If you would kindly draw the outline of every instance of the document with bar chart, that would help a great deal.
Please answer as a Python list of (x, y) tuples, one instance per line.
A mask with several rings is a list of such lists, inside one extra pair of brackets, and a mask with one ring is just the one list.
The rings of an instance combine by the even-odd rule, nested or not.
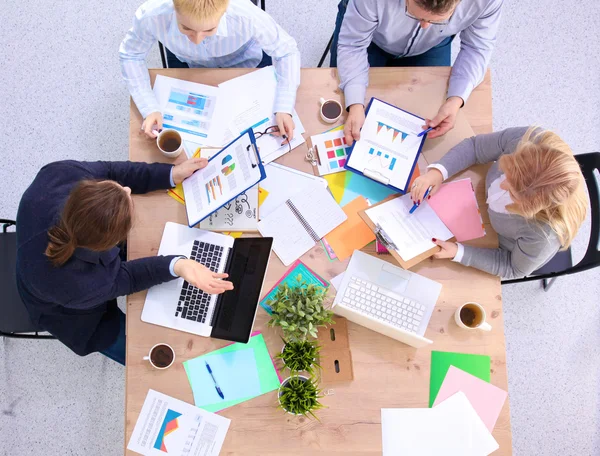
[(350, 150), (345, 168), (370, 178), (403, 193), (408, 191), (408, 185), (426, 136), (417, 137), (425, 123), (424, 119), (375, 98), (372, 98), (367, 109), (367, 113), (365, 123), (361, 131), (361, 137)]
[(229, 419), (201, 409), (182, 401), (150, 389), (145, 400), (127, 447), (130, 451), (147, 456), (157, 456), (166, 454), (174, 456), (189, 456), (194, 455), (217, 456), (220, 452), (230, 424)]
[(193, 226), (233, 200), (267, 176), (260, 158), (253, 130), (249, 129), (228, 145), (210, 158), (207, 166), (183, 181), (183, 188), (189, 227)]

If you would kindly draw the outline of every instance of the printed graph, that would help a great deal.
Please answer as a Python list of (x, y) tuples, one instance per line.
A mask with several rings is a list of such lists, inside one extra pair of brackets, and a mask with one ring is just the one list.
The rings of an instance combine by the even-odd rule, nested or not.
[[(220, 176), (217, 176), (207, 182), (206, 182), (205, 186), (207, 193), (208, 200), (209, 204), (213, 201), (217, 200), (217, 196), (222, 196), (223, 192)], [(216, 194), (218, 190), (219, 195)], [(212, 196), (212, 201), (211, 199)]]
[(377, 134), (378, 136), (383, 129), (386, 133), (387, 132), (391, 130), (393, 131), (392, 138), (392, 142), (394, 142), (399, 136), (400, 138), (400, 142), (403, 142), (408, 135), (409, 137), (409, 134), (381, 122), (377, 122)]
[(370, 148), (369, 153), (369, 164), (377, 164), (381, 168), (388, 169), (392, 172), (397, 161), (395, 157), (391, 157), (388, 153), (377, 151), (376, 152), (374, 148)]
[(164, 440), (165, 440), (165, 437), (177, 430), (179, 428), (179, 424), (178, 419), (182, 414), (167, 408), (167, 411), (156, 440), (154, 446), (154, 448), (164, 453), (168, 453)]
[(349, 147), (346, 143), (345, 137), (331, 139), (324, 142), (326, 149), (327, 164), (330, 170), (337, 170), (344, 167), (347, 159), (347, 151)]
[(226, 165), (221, 171), (224, 176), (228, 176), (234, 171), (235, 167), (235, 163), (232, 162), (232, 156), (230, 155), (226, 155), (222, 160), (222, 165)]

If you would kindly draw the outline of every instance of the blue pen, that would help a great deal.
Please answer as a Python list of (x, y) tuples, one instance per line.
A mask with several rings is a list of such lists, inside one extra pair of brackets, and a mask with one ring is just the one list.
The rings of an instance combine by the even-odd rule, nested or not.
[[(409, 212), (409, 214), (412, 214), (419, 206), (419, 204), (415, 202)], [(424, 201), (427, 197), (432, 188), (430, 185), (426, 191), (423, 197), (423, 199)]]
[(217, 383), (217, 382), (214, 376), (211, 368), (205, 360), (205, 364), (210, 375), (215, 385), (216, 390), (221, 399), (224, 399), (224, 395)]
[(429, 128), (425, 130), (424, 130), (417, 135), (417, 137), (420, 137), (434, 129), (434, 127), (431, 127)]

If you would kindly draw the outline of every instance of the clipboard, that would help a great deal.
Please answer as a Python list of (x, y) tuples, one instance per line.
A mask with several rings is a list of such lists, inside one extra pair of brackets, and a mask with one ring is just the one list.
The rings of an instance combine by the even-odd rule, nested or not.
[(441, 250), (438, 246), (432, 248), (407, 261), (403, 260), (401, 256), (396, 251), (394, 243), (389, 238), (383, 229), (379, 225), (374, 223), (366, 213), (366, 210), (368, 210), (390, 201), (401, 196), (402, 195), (392, 195), (379, 203), (372, 205), (368, 209), (358, 212), (359, 215), (365, 223), (375, 234), (377, 241), (387, 248), (390, 254), (402, 268), (408, 270), (424, 260), (430, 257)]
[[(407, 180), (404, 187), (400, 188), (390, 184), (389, 179), (374, 170), (365, 169), (362, 171), (352, 167), (349, 164), (357, 142), (355, 141), (349, 149), (347, 153), (347, 159), (344, 167), (348, 170), (371, 179), (378, 182), (394, 191), (404, 194), (410, 189), (409, 185), (420, 155), (422, 151), (427, 134), (424, 134), (421, 138), (418, 150), (416, 154)], [(365, 118), (367, 117), (374, 100), (382, 103), (422, 120), (424, 124), (426, 120), (421, 117), (397, 107), (378, 98), (372, 97), (365, 112)]]
[[(213, 213), (237, 198), (241, 194), (267, 177), (256, 143), (256, 139), (252, 128), (249, 128), (211, 157), (208, 161), (207, 167), (194, 173), (193, 175), (184, 180), (183, 186), (186, 204), (186, 213), (188, 220), (188, 226), (192, 227), (208, 217)], [(229, 174), (235, 171), (233, 164), (237, 161), (230, 156), (236, 153), (226, 154), (234, 144), (245, 140), (246, 143), (244, 147), (249, 162), (248, 166), (253, 170), (258, 169), (259, 172), (258, 179), (254, 179), (246, 185), (242, 185), (222, 201), (220, 201), (218, 206), (208, 207), (206, 211), (201, 211), (197, 210), (196, 198), (199, 197), (191, 188), (192, 185), (198, 186), (198, 183), (191, 184), (190, 179), (194, 178), (199, 179), (198, 172), (209, 169), (212, 163), (216, 168), (224, 167), (221, 171), (225, 179)], [(221, 164), (216, 163), (221, 159)], [(209, 194), (208, 187), (205, 191)], [(240, 168), (239, 162), (236, 167)]]

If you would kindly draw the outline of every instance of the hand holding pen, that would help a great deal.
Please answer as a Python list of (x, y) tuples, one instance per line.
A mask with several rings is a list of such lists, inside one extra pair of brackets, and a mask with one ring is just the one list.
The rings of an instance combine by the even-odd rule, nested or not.
[[(417, 177), (411, 187), (410, 194), (413, 202), (419, 204), (424, 201), (426, 197), (430, 197), (438, 191), (443, 181), (443, 175), (437, 168), (431, 168), (423, 175)], [(425, 194), (428, 189), (430, 189), (426, 196)]]
[[(420, 206), (421, 202), (422, 201), (414, 202), (414, 203), (412, 207), (409, 211), (409, 214), (411, 214)], [(424, 201), (427, 197), (432, 189), (432, 187), (428, 187), (424, 195), (423, 200)]]

